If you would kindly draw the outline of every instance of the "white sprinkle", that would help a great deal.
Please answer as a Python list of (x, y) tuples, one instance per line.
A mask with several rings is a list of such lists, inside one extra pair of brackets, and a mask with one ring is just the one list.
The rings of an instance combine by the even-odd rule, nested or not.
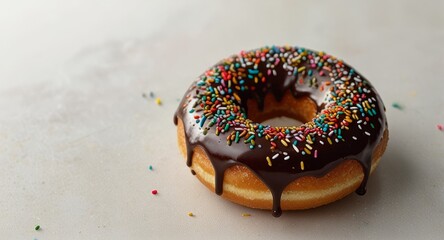
[(299, 153), (299, 149), (297, 148), (298, 147), (292, 144), (293, 147), (296, 152)]
[(335, 138), (336, 143), (340, 142), (339, 141), (338, 138)]
[(343, 81), (339, 80), (337, 80), (333, 82), (335, 83), (333, 84), (343, 84)]
[(319, 141), (321, 145), (324, 145), (324, 142), (320, 140), (321, 141)]
[(276, 153), (273, 157), (272, 155), (272, 159), (276, 159), (279, 155), (279, 153)]
[(274, 71), (272, 71), (274, 76), (277, 76), (277, 73), (275, 69), (272, 70)]
[(283, 153), (286, 157), (288, 154), (287, 152), (283, 152)]
[(359, 77), (354, 77), (354, 80), (358, 82), (361, 82), (361, 79), (357, 78)]
[(309, 144), (305, 144), (306, 147), (310, 150), (312, 150), (312, 148)]
[(361, 125), (358, 125), (358, 127), (361, 131), (362, 129)]
[(285, 160), (289, 160), (290, 158), (290, 156), (287, 156), (283, 159)]
[(365, 134), (369, 136), (371, 135), (369, 132), (365, 131)]
[(358, 124), (362, 123), (362, 120), (358, 120), (357, 123)]
[(355, 140), (357, 140), (357, 137), (353, 136), (351, 137)]

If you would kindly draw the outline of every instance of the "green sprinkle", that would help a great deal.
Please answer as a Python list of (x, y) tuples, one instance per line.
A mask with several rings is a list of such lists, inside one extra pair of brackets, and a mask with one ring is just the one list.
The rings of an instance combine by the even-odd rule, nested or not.
[(36, 225), (35, 228), (36, 231), (40, 230), (40, 225)]
[(239, 133), (240, 132), (236, 131), (235, 142), (238, 143), (240, 139), (239, 138)]
[(152, 172), (153, 168), (151, 164), (149, 167), (149, 171), (150, 169)]
[(395, 109), (403, 110), (403, 107), (398, 103), (394, 102), (393, 104), (392, 102), (392, 107), (397, 108)]

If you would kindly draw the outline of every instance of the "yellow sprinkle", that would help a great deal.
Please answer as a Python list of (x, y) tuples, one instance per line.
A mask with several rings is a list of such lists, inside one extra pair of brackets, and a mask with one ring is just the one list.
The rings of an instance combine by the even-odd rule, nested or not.
[(196, 216), (191, 212), (190, 213), (189, 211), (188, 216), (192, 217)]
[(252, 215), (248, 213), (243, 213), (242, 216), (245, 217), (250, 217)]
[(367, 100), (363, 103), (367, 106), (367, 108), (371, 109), (371, 107), (368, 101)]
[(309, 154), (310, 156), (311, 152), (309, 149), (305, 148), (304, 147), (304, 151), (308, 154)]
[(300, 161), (300, 166), (301, 170), (304, 170), (304, 162), (302, 161)]
[(271, 159), (267, 156), (266, 159), (268, 163), (268, 164), (271, 168), (272, 164)]
[(160, 98), (156, 98), (155, 101), (157, 105), (162, 105), (162, 102)]
[(257, 85), (258, 81), (258, 78), (256, 77), (255, 76), (254, 81)]
[(235, 84), (237, 85), (238, 83), (236, 78), (234, 76), (232, 79)]
[(285, 146), (287, 147), (288, 145), (286, 141), (285, 143), (285, 141), (281, 139), (281, 143)]
[(238, 94), (234, 92), (233, 95), (238, 102), (240, 102), (241, 99), (240, 98)]
[(309, 142), (310, 143), (311, 141), (311, 145), (313, 143), (310, 135), (307, 135), (307, 142)]
[(298, 67), (298, 72), (301, 72), (305, 70), (306, 68), (307, 67), (303, 66), (299, 68)]
[(330, 145), (332, 144), (332, 142), (330, 138), (328, 136), (327, 139)]

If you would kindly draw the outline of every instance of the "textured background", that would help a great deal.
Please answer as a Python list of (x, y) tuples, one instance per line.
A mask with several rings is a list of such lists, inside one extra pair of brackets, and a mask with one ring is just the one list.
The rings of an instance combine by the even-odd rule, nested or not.
[[(437, 124), (444, 124), (444, 1), (436, 1), (230, 1), (93, 1), (11, 1), (0, 4), (0, 239), (13, 239), (205, 239), (213, 237), (222, 239), (355, 238), (439, 239), (444, 233), (444, 164), (443, 160), (444, 132), (438, 131)], [(313, 210), (286, 213), (276, 219), (267, 211), (251, 210), (225, 201), (202, 186), (190, 173), (177, 149), (173, 114), (184, 91), (199, 74), (220, 59), (243, 50), (271, 44), (290, 44), (328, 52), (341, 58), (352, 65), (371, 81), (378, 90), (386, 104), (390, 133), (389, 146), (376, 173), (370, 179), (367, 195), (361, 197), (354, 194), (336, 203)], [(163, 106), (156, 106), (154, 99), (141, 97), (151, 91), (163, 100)], [(402, 111), (391, 106), (395, 101), (402, 105)], [(156, 188), (160, 193), (154, 196), (149, 192)], [(43, 228), (39, 231), (33, 230), (36, 223)], [(241, 217), (242, 213), (250, 213), (252, 217)], [(197, 216), (188, 217), (187, 212), (192, 212)]]

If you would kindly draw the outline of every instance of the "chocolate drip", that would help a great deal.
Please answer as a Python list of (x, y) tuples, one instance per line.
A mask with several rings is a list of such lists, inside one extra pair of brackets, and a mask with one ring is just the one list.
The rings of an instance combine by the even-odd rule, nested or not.
[[(226, 142), (227, 133), (215, 134), (214, 129), (205, 126), (199, 127), (189, 112), (193, 107), (193, 99), (188, 96), (196, 94), (195, 82), (187, 92), (174, 116), (174, 122), (177, 126), (177, 118), (181, 119), (184, 125), (186, 147), (187, 151), (187, 165), (191, 167), (194, 149), (198, 146), (204, 150), (212, 164), (215, 172), (215, 192), (220, 195), (223, 193), (223, 181), (225, 170), (234, 165), (242, 165), (251, 170), (269, 189), (273, 197), (272, 216), (279, 217), (282, 212), (280, 204), (283, 190), (292, 182), (301, 177), (306, 176), (322, 177), (344, 161), (353, 159), (358, 161), (363, 168), (364, 178), (356, 193), (362, 196), (366, 191), (366, 186), (371, 169), (372, 153), (380, 141), (387, 126), (384, 111), (384, 105), (374, 89), (363, 77), (361, 81), (366, 81), (368, 88), (372, 90), (368, 95), (378, 100), (374, 102), (377, 113), (373, 116), (372, 126), (359, 126), (355, 124), (350, 125), (348, 130), (344, 132), (342, 136), (347, 141), (338, 141), (331, 144), (322, 144), (315, 140), (312, 147), (318, 150), (319, 154), (315, 160), (308, 160), (311, 156), (304, 156), (295, 152), (289, 151), (290, 159), (303, 159), (305, 164), (305, 170), (301, 170), (298, 165), (299, 161), (284, 160), (276, 161), (271, 167), (263, 159), (267, 156), (272, 156), (277, 153), (281, 153), (289, 150), (279, 146), (274, 150), (269, 149), (270, 141), (263, 138), (255, 138), (256, 145), (261, 145), (261, 148), (257, 147), (252, 150), (245, 143), (233, 143), (230, 147)], [(280, 102), (285, 92), (290, 91), (295, 98), (304, 97), (310, 97), (316, 104), (319, 112), (326, 107), (325, 97), (328, 91), (320, 91), (316, 88), (302, 84), (298, 84), (298, 77), (290, 76), (282, 69), (278, 67), (276, 76), (271, 76), (266, 83), (259, 83), (256, 87), (257, 91), (250, 91), (238, 92), (241, 100), (239, 104), (248, 115), (247, 99), (254, 99), (257, 103), (260, 110), (264, 109), (264, 99), (267, 94), (272, 94)], [(322, 82), (330, 79), (315, 72), (311, 75), (317, 78)], [(265, 66), (260, 64), (258, 68), (262, 72), (266, 72)], [(352, 140), (353, 136), (360, 136), (358, 141)], [(364, 131), (372, 132), (369, 136), (364, 135)], [(352, 68), (345, 65), (347, 72)], [(204, 133), (204, 129), (209, 132)]]

